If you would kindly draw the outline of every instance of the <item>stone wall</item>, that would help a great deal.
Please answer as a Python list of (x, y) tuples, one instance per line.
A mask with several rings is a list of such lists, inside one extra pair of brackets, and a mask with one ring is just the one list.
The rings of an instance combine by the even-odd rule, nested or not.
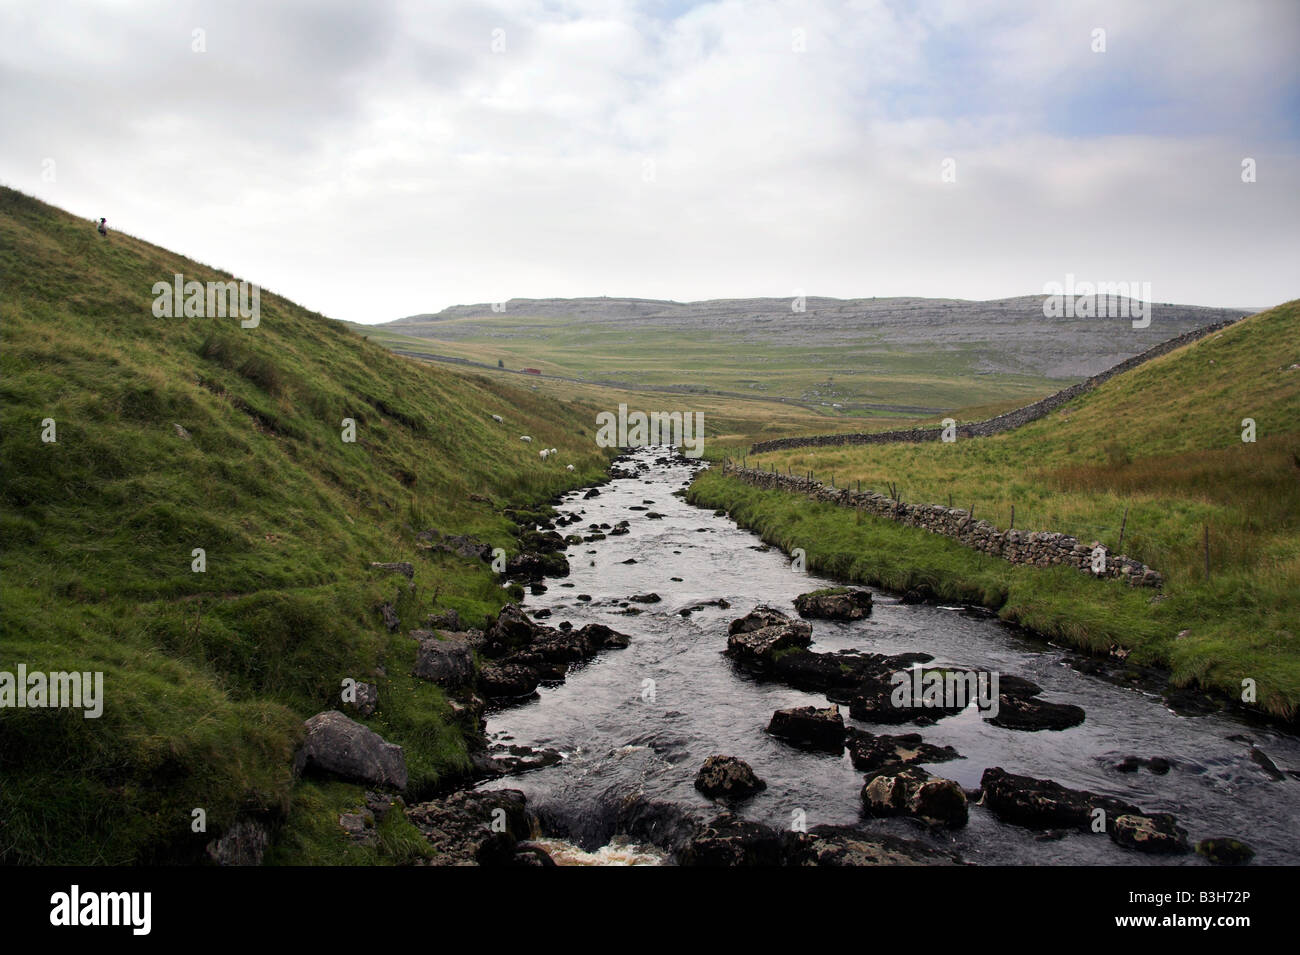
[[(724, 461), (723, 473), (760, 488), (802, 493), (815, 500), (861, 510), (870, 514), (946, 536), (976, 550), (1019, 564), (1042, 567), (1064, 565), (1092, 574), (1092, 553), (1098, 542), (1084, 544), (1075, 538), (1052, 532), (1030, 532), (1014, 529), (1002, 530), (984, 520), (973, 520), (966, 510), (938, 505), (902, 503), (877, 492), (834, 488), (803, 477), (739, 467)], [(1095, 575), (1125, 580), (1132, 586), (1161, 587), (1163, 576), (1144, 564), (1124, 556), (1105, 553), (1105, 572)]]
[[(989, 419), (957, 426), (956, 432), (959, 437), (985, 437), (1016, 428), (1045, 416), (1053, 410), (1114, 376), (1229, 326), (1240, 318), (1207, 325), (1172, 338), (1119, 363), (1103, 372), (1031, 404)], [(774, 439), (753, 444), (749, 453), (753, 454), (804, 447), (859, 444), (910, 443), (939, 440), (942, 432), (941, 428), (912, 429), (867, 433), (849, 433)]]

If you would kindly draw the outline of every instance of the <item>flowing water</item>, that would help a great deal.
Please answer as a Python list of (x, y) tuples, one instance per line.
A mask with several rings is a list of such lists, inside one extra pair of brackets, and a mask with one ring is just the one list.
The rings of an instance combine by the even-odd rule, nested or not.
[[(572, 492), (557, 508), (583, 517), (560, 532), (587, 534), (586, 525), (630, 521), (630, 534), (568, 547), (571, 577), (547, 580), (548, 592), (526, 600), (528, 611), (551, 610), (548, 625), (602, 623), (629, 635), (631, 643), (571, 669), (565, 684), (542, 686), (536, 699), (490, 712), (487, 733), (500, 741), (556, 748), (567, 756), (560, 764), (483, 785), (521, 790), (573, 864), (652, 864), (663, 858), (653, 850), (609, 842), (617, 800), (636, 791), (708, 814), (718, 809), (692, 787), (696, 771), (709, 754), (727, 754), (746, 760), (768, 788), (740, 806), (742, 816), (788, 830), (800, 812), (808, 825), (850, 824), (915, 839), (981, 864), (1204, 864), (1197, 855), (1157, 857), (1119, 848), (1105, 834), (1072, 833), (1058, 839), (1000, 822), (985, 808), (972, 804), (968, 827), (935, 833), (908, 819), (864, 819), (859, 811), (863, 775), (844, 757), (802, 751), (764, 733), (774, 709), (799, 705), (828, 705), (824, 696), (754, 679), (724, 656), (728, 622), (762, 603), (793, 613), (794, 596), (838, 582), (792, 570), (790, 558), (724, 517), (691, 506), (673, 492), (686, 488), (695, 469), (679, 459), (664, 464), (662, 448), (633, 453), (625, 467), (643, 468), (635, 477), (615, 479), (590, 500)], [(875, 607), (868, 619), (852, 622), (813, 621), (814, 651), (927, 652), (943, 663), (1023, 676), (1042, 686), (1044, 700), (1076, 704), (1087, 712), (1085, 723), (1066, 731), (1025, 732), (985, 723), (974, 708), (926, 727), (878, 727), (846, 720), (873, 733), (919, 732), (931, 744), (952, 746), (965, 758), (926, 767), (933, 773), (974, 789), (987, 766), (1055, 781), (1065, 786), (1119, 797), (1148, 811), (1173, 812), (1193, 843), (1212, 835), (1237, 837), (1257, 849), (1256, 864), (1300, 864), (1300, 779), (1273, 779), (1250, 758), (1255, 745), (1283, 769), (1300, 769), (1300, 739), (1220, 713), (1180, 716), (1156, 695), (1077, 670), (1084, 657), (1026, 634), (978, 609), (901, 604), (895, 595), (875, 590)], [(1173, 766), (1166, 775), (1118, 772), (1114, 765), (1126, 756), (1165, 757)], [(651, 591), (663, 598), (634, 615), (626, 613), (626, 599)], [(731, 603), (681, 616), (680, 608), (719, 597)]]

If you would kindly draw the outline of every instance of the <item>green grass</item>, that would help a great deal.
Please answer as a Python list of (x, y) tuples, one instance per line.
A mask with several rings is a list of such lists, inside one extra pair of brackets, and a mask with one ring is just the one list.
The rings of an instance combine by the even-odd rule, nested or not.
[[(878, 520), (805, 530), (798, 536), (828, 535), (798, 546), (820, 553), (824, 569), (848, 568), (854, 577), (897, 588), (922, 577), (951, 599), (976, 599), (1039, 631), (1094, 649), (1116, 643), (1133, 648), (1137, 659), (1168, 666), (1178, 684), (1196, 683), (1238, 696), (1242, 678), (1257, 680), (1260, 705), (1273, 715), (1293, 717), (1300, 702), (1300, 406), (1300, 371), (1288, 367), (1300, 359), (1300, 303), (1292, 301), (1122, 375), (1039, 421), (994, 438), (925, 443), (813, 448), (749, 456), (749, 465), (815, 473), (818, 480), (885, 491), (892, 482), (906, 502), (952, 503), (1006, 528), (1014, 505), (1017, 529), (1061, 531), (1133, 556), (1165, 574), (1167, 599), (1150, 605), (1148, 595), (1071, 572), (1020, 571), (999, 560), (990, 563), (950, 542)], [(786, 540), (801, 521), (798, 501), (763, 501), (715, 474), (700, 479), (701, 501), (711, 507), (730, 507), (734, 496), (769, 532)], [(1243, 417), (1256, 422), (1257, 442), (1241, 441)], [(1205, 577), (1205, 528), (1209, 527), (1211, 576)]]
[[(293, 820), (301, 804), (288, 768), (304, 717), (338, 704), (341, 681), (347, 677), (379, 683), (380, 709), (368, 724), (405, 749), (415, 797), (466, 765), (465, 743), (439, 691), (409, 676), (416, 648), (405, 632), (432, 610), (454, 607), (473, 623), (499, 608), (506, 596), (486, 564), (419, 549), (416, 530), (469, 533), (509, 550), (515, 542), (497, 504), (539, 501), (603, 475), (608, 456), (593, 444), (595, 409), (480, 376), (457, 375), (397, 357), (335, 322), (262, 290), (260, 327), (242, 330), (235, 318), (154, 318), (152, 286), (178, 272), (201, 282), (231, 277), (122, 233), (102, 241), (90, 224), (14, 191), (0, 188), (0, 541), (0, 669), (104, 671), (106, 704), (100, 720), (58, 710), (0, 710), (0, 861), (60, 863), (169, 862), (201, 858), (202, 845), (243, 813)], [(369, 561), (413, 561), (415, 582), (370, 571)], [(397, 634), (387, 634), (376, 611), (393, 600), (403, 622)], [(190, 833), (190, 813), (206, 808), (210, 832)], [(540, 464), (536, 448), (557, 446), (560, 463)], [(206, 550), (206, 573), (191, 571), (193, 548)], [(345, 416), (356, 421), (356, 443), (340, 440)], [(46, 418), (56, 421), (57, 442), (40, 440)]]

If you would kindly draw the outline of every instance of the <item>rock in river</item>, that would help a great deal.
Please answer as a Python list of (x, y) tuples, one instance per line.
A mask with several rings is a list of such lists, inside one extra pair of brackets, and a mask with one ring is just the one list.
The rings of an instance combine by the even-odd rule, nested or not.
[(859, 620), (870, 614), (872, 607), (872, 597), (870, 592), (863, 589), (843, 587), (834, 587), (802, 594), (795, 598), (795, 606), (801, 617), (845, 621)]
[(933, 824), (954, 828), (965, 826), (968, 820), (968, 808), (965, 794), (959, 785), (953, 781), (932, 776), (919, 766), (902, 767), (895, 765), (878, 771), (868, 776), (861, 794), (864, 811), (873, 816), (911, 816)]
[(711, 798), (743, 799), (766, 788), (766, 783), (757, 777), (750, 766), (744, 761), (735, 757), (723, 755), (713, 755), (708, 757), (698, 772), (694, 782), (695, 788)]
[(822, 709), (812, 706), (789, 708), (775, 711), (767, 729), (768, 733), (800, 747), (815, 749), (837, 754), (843, 753), (845, 734), (844, 720), (837, 705)]

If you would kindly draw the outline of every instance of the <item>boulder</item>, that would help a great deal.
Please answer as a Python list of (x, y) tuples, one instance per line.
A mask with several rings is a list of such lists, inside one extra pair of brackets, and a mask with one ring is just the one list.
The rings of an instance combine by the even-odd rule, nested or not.
[(473, 654), (467, 641), (447, 632), (412, 631), (412, 636), (416, 636), (419, 642), (413, 674), (417, 677), (437, 684), (448, 690), (455, 690), (470, 684), (474, 678)]
[(782, 832), (763, 824), (744, 820), (729, 813), (724, 813), (701, 827), (678, 854), (678, 864), (685, 866), (733, 867), (744, 866), (780, 866), (784, 860), (784, 840)]
[(985, 770), (981, 780), (983, 794), (982, 803), (1002, 821), (1036, 829), (1071, 828), (1085, 831), (1091, 828), (1096, 808), (1104, 811), (1106, 830), (1110, 830), (1119, 816), (1126, 815), (1143, 815), (1141, 809), (1116, 798), (1066, 788), (1052, 781), (1007, 773), (998, 766)]
[(872, 608), (872, 595), (868, 590), (853, 588), (830, 588), (799, 595), (795, 600), (796, 609), (801, 617), (845, 621), (859, 620), (869, 615)]
[(727, 655), (738, 661), (770, 666), (779, 652), (799, 648), (806, 648), (812, 641), (811, 626), (801, 621), (791, 621), (759, 629), (734, 633), (728, 637)]
[(749, 632), (789, 622), (790, 618), (784, 613), (771, 607), (759, 606), (744, 616), (732, 621), (728, 630), (729, 635)]
[(992, 724), (1004, 728), (1029, 731), (1050, 730), (1059, 731), (1079, 725), (1085, 721), (1085, 710), (1075, 705), (1049, 702), (1033, 697), (1014, 696), (1000, 693), (997, 715), (986, 720)]
[(305, 722), (305, 738), (295, 757), (294, 767), (297, 772), (312, 770), (371, 785), (405, 789), (408, 779), (403, 750), (400, 746), (389, 743), (376, 733), (338, 711), (332, 710), (315, 715)]
[(873, 816), (911, 816), (932, 824), (953, 828), (965, 826), (968, 820), (968, 809), (965, 793), (955, 781), (930, 776), (927, 771), (918, 766), (903, 767), (895, 765), (875, 772), (867, 777), (861, 795), (864, 811)]
[(1201, 840), (1195, 847), (1196, 853), (1215, 865), (1245, 865), (1255, 856), (1254, 848), (1236, 839), (1228, 837), (1216, 837)]
[(886, 834), (870, 832), (855, 827), (820, 825), (805, 832), (786, 833), (786, 865), (799, 866), (843, 866), (950, 865), (957, 864), (958, 859), (917, 842)]
[(356, 682), (354, 693), (354, 699), (350, 701), (345, 700), (344, 705), (352, 707), (362, 716), (367, 717), (373, 715), (378, 706), (378, 689), (375, 684), (363, 682)]
[(919, 734), (913, 733), (894, 736), (873, 734), (850, 727), (847, 732), (847, 743), (854, 768), (864, 771), (873, 771), (889, 765), (909, 765), (944, 761), (962, 758), (952, 746), (940, 747), (924, 742)]
[(735, 757), (723, 755), (713, 755), (708, 757), (698, 772), (694, 782), (695, 788), (710, 798), (744, 799), (766, 788), (766, 783), (757, 777), (750, 766), (744, 761)]
[(1118, 816), (1109, 830), (1110, 837), (1116, 843), (1126, 848), (1153, 854), (1176, 854), (1188, 852), (1187, 833), (1177, 825), (1176, 817), (1167, 813), (1127, 814)]
[(836, 704), (823, 709), (812, 706), (789, 708), (775, 711), (767, 728), (768, 733), (800, 747), (840, 754), (844, 750), (845, 730), (844, 720)]
[(486, 697), (492, 698), (511, 697), (521, 697), (531, 695), (540, 683), (542, 676), (536, 668), (517, 662), (494, 662), (483, 666), (478, 677), (478, 689)]

